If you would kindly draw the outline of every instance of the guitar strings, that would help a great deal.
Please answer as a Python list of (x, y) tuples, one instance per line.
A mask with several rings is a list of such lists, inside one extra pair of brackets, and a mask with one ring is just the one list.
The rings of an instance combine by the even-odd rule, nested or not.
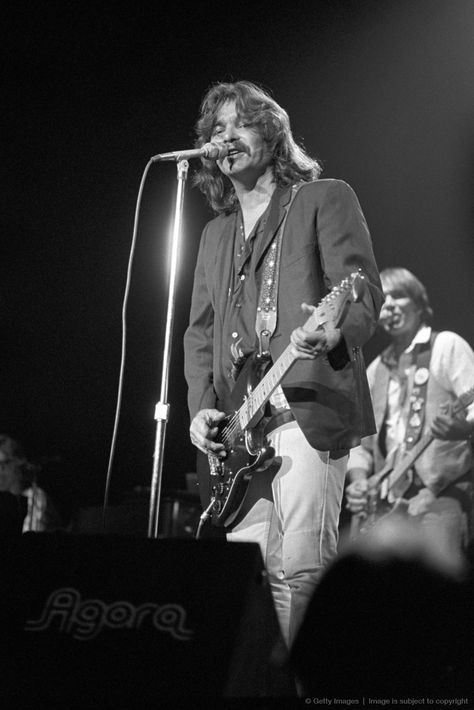
[(224, 444), (229, 445), (231, 444), (233, 438), (235, 433), (238, 429), (238, 413), (231, 416), (231, 418), (228, 424), (222, 429), (221, 439)]
[[(240, 421), (239, 413), (244, 406), (243, 404), (240, 409), (233, 415), (226, 426), (221, 430), (221, 441), (226, 445), (230, 445), (235, 438), (236, 434), (242, 432)], [(290, 346), (288, 346), (274, 365), (273, 377), (271, 379), (271, 392), (274, 388), (275, 384), (275, 377), (279, 381), (278, 375), (286, 369), (286, 365), (285, 360), (290, 356)], [(260, 381), (252, 393), (252, 397), (258, 401), (265, 400), (269, 391), (265, 388), (264, 381)], [(257, 406), (254, 411), (250, 413), (247, 410), (247, 415), (250, 420), (258, 408)], [(248, 410), (250, 401), (246, 400), (245, 406)]]

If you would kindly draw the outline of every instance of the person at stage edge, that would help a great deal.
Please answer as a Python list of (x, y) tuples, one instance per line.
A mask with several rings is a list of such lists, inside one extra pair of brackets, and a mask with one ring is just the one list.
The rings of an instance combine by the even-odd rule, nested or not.
[[(226, 148), (228, 155), (215, 161), (203, 158), (194, 179), (216, 216), (204, 227), (196, 264), (189, 323), (184, 339), (191, 441), (202, 453), (225, 457), (224, 445), (216, 440), (217, 423), (237, 408), (231, 397), (235, 378), (246, 358), (260, 348), (255, 323), (262, 280), (265, 258), (282, 229), (276, 327), (268, 345), (273, 363), (289, 345), (297, 360), (269, 399), (266, 435), (275, 452), (274, 462), (267, 472), (254, 473), (237, 518), (225, 528), (227, 541), (259, 543), (284, 639), (290, 647), (324, 566), (335, 556), (348, 450), (375, 429), (361, 347), (375, 330), (383, 297), (368, 227), (355, 192), (345, 181), (319, 178), (321, 166), (294, 141), (287, 112), (262, 87), (247, 81), (213, 84), (203, 99), (196, 129), (198, 147), (210, 141)], [(329, 327), (307, 332), (302, 326), (327, 292), (360, 269), (367, 284), (359, 303), (352, 303), (340, 328)], [(201, 500), (206, 507), (209, 502), (209, 474), (198, 464)]]
[(51, 497), (38, 483), (38, 475), (42, 468), (28, 459), (25, 453), (22, 443), (7, 434), (0, 433), (0, 533), (12, 535), (29, 532), (45, 532), (63, 528), (63, 524), (57, 508)]
[[(401, 511), (420, 523), (421, 528), (453, 554), (459, 555), (467, 543), (472, 506), (473, 463), (471, 439), (474, 429), (474, 392), (474, 354), (469, 344), (456, 333), (448, 331), (435, 332), (431, 326), (433, 314), (425, 287), (414, 274), (404, 268), (387, 268), (380, 275), (386, 299), (380, 315), (380, 325), (389, 337), (391, 343), (368, 367), (368, 375), (378, 434), (363, 440), (361, 444), (350, 452), (348, 467), (347, 506), (353, 516), (361, 516), (362, 523), (367, 512), (368, 478), (374, 473), (397, 466), (424, 437), (436, 437), (415, 460), (400, 491), (394, 496), (398, 485), (392, 478), (393, 490), (381, 512)], [(398, 500), (406, 502), (400, 510)], [(381, 487), (380, 494), (386, 497)]]

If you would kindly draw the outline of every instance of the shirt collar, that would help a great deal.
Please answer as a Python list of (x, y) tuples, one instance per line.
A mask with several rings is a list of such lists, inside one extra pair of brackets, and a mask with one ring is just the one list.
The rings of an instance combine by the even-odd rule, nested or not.
[(404, 352), (408, 353), (413, 351), (414, 347), (418, 344), (424, 344), (430, 341), (431, 334), (431, 327), (426, 325), (422, 325), (415, 335), (409, 346), (408, 346)]
[[(432, 328), (430, 326), (422, 325), (417, 332), (408, 347), (403, 351), (402, 355), (413, 353), (416, 345), (425, 344), (430, 341)], [(390, 346), (382, 355), (382, 361), (391, 369), (396, 368), (401, 356), (395, 357), (393, 346)]]

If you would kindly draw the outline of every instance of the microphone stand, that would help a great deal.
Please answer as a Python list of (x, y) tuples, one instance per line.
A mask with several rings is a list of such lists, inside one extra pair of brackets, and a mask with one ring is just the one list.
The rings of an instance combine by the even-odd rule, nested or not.
[(163, 353), (163, 360), (160, 399), (155, 409), (155, 419), (157, 423), (153, 461), (153, 471), (151, 485), (148, 530), (148, 537), (158, 537), (159, 515), (166, 425), (169, 417), (169, 406), (167, 402), (170, 360), (176, 297), (176, 277), (178, 262), (178, 254), (181, 235), (185, 185), (187, 178), (189, 164), (187, 160), (178, 159), (177, 166), (177, 186), (174, 221), (172, 235), (170, 273), (168, 292), (168, 302)]

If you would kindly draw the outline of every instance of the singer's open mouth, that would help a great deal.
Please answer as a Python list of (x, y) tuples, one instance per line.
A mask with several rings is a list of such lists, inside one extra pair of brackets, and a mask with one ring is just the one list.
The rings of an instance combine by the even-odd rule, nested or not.
[(249, 151), (245, 144), (237, 140), (237, 141), (233, 142), (229, 147), (228, 156), (234, 156), (238, 154), (245, 153), (246, 155)]
[(402, 323), (402, 315), (400, 314), (393, 314), (389, 320), (389, 327), (395, 328), (399, 327)]

